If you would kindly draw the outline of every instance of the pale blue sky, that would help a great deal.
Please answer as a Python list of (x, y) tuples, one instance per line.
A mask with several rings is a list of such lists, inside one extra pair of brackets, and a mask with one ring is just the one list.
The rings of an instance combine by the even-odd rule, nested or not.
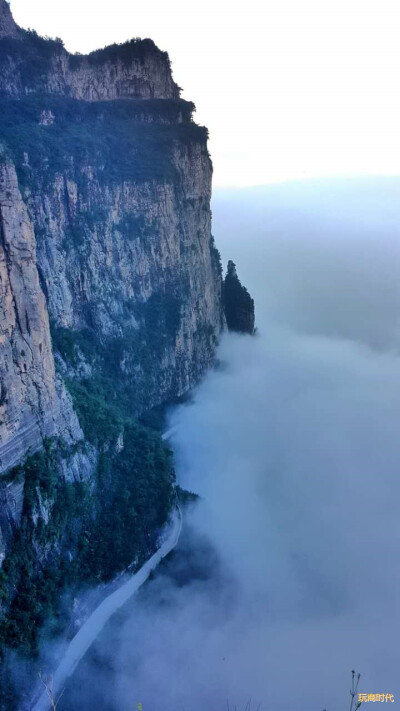
[(133, 36), (150, 36), (172, 59), (175, 79), (184, 89), (184, 97), (195, 101), (198, 109), (197, 120), (210, 128), (215, 185), (251, 185), (305, 177), (333, 175), (399, 174), (400, 142), (398, 138), (400, 122), (400, 45), (399, 41), (400, 5), (396, 0), (249, 0), (245, 3), (207, 0), (195, 4), (182, 0), (154, 0), (150, 3), (121, 0), (96, 4), (87, 0), (11, 0), (14, 17), (23, 26), (36, 28), (40, 33), (63, 37), (69, 51), (86, 52), (114, 41), (123, 41)]

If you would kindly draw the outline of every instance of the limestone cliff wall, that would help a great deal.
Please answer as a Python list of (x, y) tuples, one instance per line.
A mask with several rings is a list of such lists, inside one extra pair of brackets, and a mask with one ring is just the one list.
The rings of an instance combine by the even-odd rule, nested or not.
[(82, 435), (70, 401), (61, 383), (56, 379), (50, 335), (48, 312), (44, 296), (39, 281), (34, 229), (21, 195), (14, 165), (6, 160), (0, 163), (0, 361), (1, 383), (0, 406), (0, 471), (4, 471), (19, 462), (28, 450), (35, 451), (41, 445), (43, 438), (59, 433), (73, 440)]
[[(55, 323), (63, 327), (76, 330), (94, 327), (98, 334), (117, 337), (130, 329), (139, 333), (137, 307), (144, 305), (155, 295), (175, 298), (178, 303), (179, 323), (174, 337), (162, 353), (154, 374), (155, 387), (150, 404), (156, 404), (169, 395), (180, 395), (195, 384), (211, 362), (216, 339), (221, 328), (220, 279), (215, 269), (210, 251), (211, 229), (210, 197), (211, 167), (206, 147), (200, 143), (175, 149), (173, 160), (178, 176), (176, 183), (154, 181), (138, 183), (129, 180), (111, 185), (104, 182), (103, 176), (90, 166), (79, 177), (71, 173), (57, 174), (45, 193), (33, 191), (26, 200), (37, 229), (37, 258), (39, 270), (46, 285), (50, 315)], [(99, 215), (98, 221), (91, 220), (93, 215)], [(208, 326), (208, 335), (200, 330)]]
[(67, 482), (83, 479), (96, 489), (96, 464), (101, 453), (117, 451), (123, 439), (117, 423), (103, 450), (98, 433), (85, 443), (82, 416), (68, 392), (79, 393), (85, 410), (86, 396), (100, 402), (123, 400), (123, 417), (136, 417), (156, 405), (170, 401), (191, 389), (212, 363), (217, 340), (224, 323), (221, 293), (221, 269), (211, 235), (210, 207), (212, 167), (207, 148), (207, 132), (192, 121), (193, 104), (179, 100), (179, 89), (172, 78), (168, 56), (148, 40), (136, 40), (82, 57), (69, 55), (60, 42), (47, 40), (20, 29), (13, 21), (8, 3), (0, 0), (0, 230), (0, 565), (20, 518), (24, 491), (24, 480), (9, 471), (50, 438), (59, 440), (56, 473)]
[(179, 89), (171, 79), (169, 68), (163, 57), (151, 51), (141, 59), (108, 61), (106, 57), (95, 64), (87, 57), (72, 57), (61, 47), (55, 47), (54, 55), (48, 60), (49, 66), (45, 75), (32, 76), (32, 81), (24, 84), (24, 75), (28, 70), (21, 40), (16, 38), (14, 48), (15, 56), (2, 63), (0, 81), (0, 94), (17, 97), (39, 90), (48, 93), (63, 95), (88, 101), (110, 100), (120, 98), (179, 98)]
[[(39, 446), (43, 438), (67, 432), (72, 442), (82, 435), (64, 388), (55, 371), (49, 325), (79, 333), (90, 329), (99, 341), (123, 339), (127, 333), (135, 354), (124, 348), (118, 365), (140, 392), (146, 378), (146, 390), (137, 398), (137, 411), (181, 394), (194, 385), (210, 364), (223, 320), (221, 304), (221, 279), (212, 252), (210, 203), (212, 168), (204, 132), (196, 132), (191, 117), (192, 106), (177, 99), (180, 91), (173, 81), (168, 56), (148, 40), (138, 40), (83, 56), (70, 56), (59, 42), (46, 40), (20, 29), (13, 20), (8, 2), (0, 0), (0, 90), (3, 94), (3, 157), (0, 168), (1, 247), (1, 322), (0, 471), (5, 471)], [(105, 99), (112, 109), (90, 113), (84, 106)], [(135, 341), (146, 344), (152, 365), (151, 374)], [(26, 64), (33, 52), (37, 65), (32, 72)], [(149, 333), (170, 323), (169, 334)], [(49, 98), (56, 94), (63, 96), (54, 104)], [(87, 374), (92, 364), (82, 366)], [(115, 141), (115, 152), (107, 147)]]

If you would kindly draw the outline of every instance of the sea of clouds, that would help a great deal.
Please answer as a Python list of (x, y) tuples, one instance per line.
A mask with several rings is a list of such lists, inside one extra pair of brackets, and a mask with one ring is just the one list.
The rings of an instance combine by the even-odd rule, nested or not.
[[(208, 711), (244, 709), (248, 700), (264, 711), (338, 711), (349, 707), (350, 671), (361, 671), (360, 692), (400, 694), (399, 656), (400, 440), (400, 179), (362, 179), (296, 183), (244, 191), (217, 191), (213, 203), (214, 233), (225, 260), (234, 259), (240, 277), (255, 298), (258, 331), (255, 337), (226, 334), (218, 350), (219, 366), (204, 379), (191, 401), (170, 414), (178, 478), (182, 486), (199, 493), (202, 501), (187, 515), (187, 534), (171, 567), (198, 566), (208, 572), (179, 583), (179, 572), (158, 574), (122, 621), (110, 627), (99, 642), (98, 653), (114, 669), (103, 689), (104, 709), (134, 709), (140, 701), (144, 711)], [(82, 694), (103, 681), (94, 660), (85, 662)]]

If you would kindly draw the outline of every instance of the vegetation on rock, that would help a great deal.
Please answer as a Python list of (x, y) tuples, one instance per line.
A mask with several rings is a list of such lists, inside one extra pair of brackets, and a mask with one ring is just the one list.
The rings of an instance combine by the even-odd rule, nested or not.
[[(97, 177), (104, 184), (120, 183), (126, 179), (138, 183), (154, 180), (174, 182), (180, 181), (172, 156), (175, 144), (207, 143), (207, 130), (190, 120), (195, 105), (181, 100), (125, 100), (97, 102), (90, 103), (51, 95), (35, 95), (21, 100), (3, 99), (0, 120), (0, 141), (15, 162), (21, 184), (30, 187), (39, 172), (41, 182), (45, 184), (54, 178), (55, 173), (65, 171), (74, 174), (79, 183), (80, 170), (88, 165), (97, 170)], [(45, 109), (54, 115), (54, 123), (47, 125), (40, 124), (40, 114)], [(179, 116), (182, 122), (175, 122)]]
[[(61, 633), (68, 620), (59, 600), (68, 585), (72, 591), (86, 585), (107, 581), (120, 571), (132, 565), (137, 569), (155, 548), (159, 531), (166, 521), (175, 498), (173, 469), (171, 452), (163, 443), (159, 434), (121, 416), (121, 448), (116, 447), (116, 431), (111, 427), (107, 436), (103, 428), (104, 422), (97, 420), (98, 432), (104, 435), (95, 482), (67, 481), (60, 476), (60, 460), (70, 453), (60, 441), (47, 441), (44, 449), (26, 460), (17, 470), (25, 476), (23, 512), (21, 524), (14, 537), (11, 551), (4, 561), (0, 574), (0, 662), (7, 658), (7, 650), (15, 649), (22, 658), (33, 661), (37, 655), (45, 623), (47, 635)], [(0, 708), (8, 708), (6, 701), (16, 693), (8, 677), (7, 664), (0, 666)]]
[(172, 69), (168, 53), (160, 50), (151, 39), (134, 38), (124, 43), (116, 43), (94, 51), (87, 55), (82, 55), (78, 53), (70, 56), (69, 61), (71, 69), (77, 69), (85, 59), (90, 65), (95, 65), (102, 64), (108, 61), (114, 63), (118, 61), (128, 64), (135, 60), (143, 62), (146, 56), (152, 55), (163, 59), (168, 69)]

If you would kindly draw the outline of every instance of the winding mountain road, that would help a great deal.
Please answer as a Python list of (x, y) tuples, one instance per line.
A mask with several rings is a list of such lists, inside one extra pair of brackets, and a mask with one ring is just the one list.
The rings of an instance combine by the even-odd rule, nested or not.
[[(69, 644), (53, 678), (52, 689), (53, 698), (57, 698), (62, 690), (68, 677), (72, 674), (79, 662), (103, 629), (105, 625), (114, 613), (125, 604), (130, 597), (139, 589), (162, 560), (178, 543), (182, 527), (182, 514), (179, 506), (177, 506), (162, 544), (149, 560), (119, 588), (103, 600), (86, 621)], [(32, 711), (48, 711), (52, 706), (45, 690), (32, 707)]]

